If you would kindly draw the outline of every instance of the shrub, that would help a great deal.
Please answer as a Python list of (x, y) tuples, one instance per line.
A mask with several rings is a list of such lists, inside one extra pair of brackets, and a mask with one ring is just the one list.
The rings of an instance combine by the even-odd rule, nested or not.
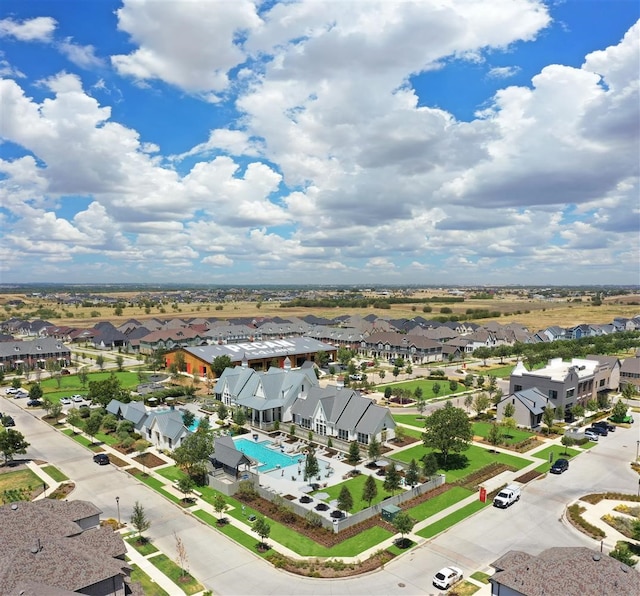
[(567, 507), (567, 513), (572, 523), (580, 528), (594, 538), (601, 539), (606, 536), (605, 532), (598, 527), (591, 524), (582, 517), (582, 514), (585, 510), (585, 508), (577, 504)]

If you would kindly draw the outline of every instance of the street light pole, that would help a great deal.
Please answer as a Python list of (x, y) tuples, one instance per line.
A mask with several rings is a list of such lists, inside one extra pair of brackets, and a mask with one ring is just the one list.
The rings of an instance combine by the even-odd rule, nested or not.
[(120, 499), (119, 496), (116, 496), (117, 511), (118, 523), (118, 530), (119, 530), (121, 526), (120, 519), (120, 510), (119, 503)]

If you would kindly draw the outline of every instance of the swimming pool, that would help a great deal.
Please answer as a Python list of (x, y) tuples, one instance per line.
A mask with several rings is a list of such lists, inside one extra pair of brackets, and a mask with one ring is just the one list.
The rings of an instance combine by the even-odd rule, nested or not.
[(304, 461), (304, 456), (290, 456), (268, 447), (272, 443), (268, 441), (257, 442), (242, 438), (235, 439), (235, 447), (246, 455), (260, 462), (257, 470), (264, 473), (277, 468), (284, 468)]

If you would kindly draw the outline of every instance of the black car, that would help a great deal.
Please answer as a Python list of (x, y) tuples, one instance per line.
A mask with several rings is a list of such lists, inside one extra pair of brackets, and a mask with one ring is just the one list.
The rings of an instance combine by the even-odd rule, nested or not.
[(592, 425), (589, 429), (601, 436), (608, 436), (608, 429), (604, 427)]
[(99, 464), (100, 465), (107, 465), (111, 462), (110, 461), (108, 454), (104, 453), (98, 453), (93, 456), (93, 460), (94, 462)]
[(40, 400), (36, 399), (32, 399), (27, 402), (27, 406), (32, 407), (40, 407), (42, 406), (42, 402)]
[(2, 421), (2, 425), (5, 427), (14, 427), (15, 423), (14, 419), (10, 416), (3, 416)]
[(595, 422), (591, 425), (593, 428), (598, 427), (606, 428), (609, 432), (615, 432), (616, 428), (616, 426), (603, 420)]
[(553, 464), (550, 470), (551, 473), (556, 474), (561, 474), (569, 468), (569, 461), (566, 459), (557, 459)]

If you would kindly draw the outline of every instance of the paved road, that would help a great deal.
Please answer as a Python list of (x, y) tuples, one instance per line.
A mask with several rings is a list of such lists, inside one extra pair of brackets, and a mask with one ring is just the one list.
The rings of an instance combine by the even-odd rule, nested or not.
[(466, 574), (486, 567), (509, 549), (520, 549), (535, 553), (552, 546), (584, 545), (597, 546), (593, 542), (559, 522), (566, 503), (586, 493), (604, 489), (634, 492), (638, 489), (638, 476), (630, 470), (629, 462), (635, 459), (640, 433), (640, 419), (631, 430), (621, 429), (602, 439), (598, 445), (571, 463), (571, 470), (560, 476), (549, 476), (529, 484), (524, 490), (521, 501), (507, 510), (488, 508), (440, 536), (371, 574), (351, 579), (320, 580), (289, 575), (273, 568), (223, 536), (208, 528), (114, 466), (95, 466), (87, 450), (51, 428), (31, 414), (22, 410), (14, 401), (2, 398), (0, 410), (14, 416), (18, 428), (31, 443), (27, 456), (46, 460), (56, 465), (77, 483), (72, 498), (90, 500), (103, 510), (104, 516), (117, 518), (116, 496), (120, 496), (121, 520), (128, 521), (135, 500), (144, 504), (152, 525), (147, 534), (170, 557), (175, 558), (175, 531), (185, 543), (192, 573), (217, 594), (331, 595), (436, 594), (429, 580), (437, 570), (446, 564), (458, 564)]

